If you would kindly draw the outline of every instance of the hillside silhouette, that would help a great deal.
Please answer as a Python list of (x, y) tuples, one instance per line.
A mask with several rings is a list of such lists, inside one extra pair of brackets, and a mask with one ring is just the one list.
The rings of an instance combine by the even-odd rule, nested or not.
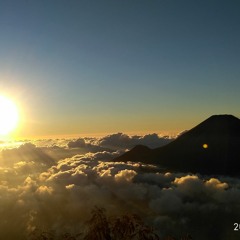
[(240, 119), (237, 118), (231, 115), (214, 115), (180, 136), (172, 142), (162, 147), (151, 149), (142, 145), (138, 145), (128, 152), (114, 159), (116, 161), (134, 161), (157, 164), (163, 167), (167, 170), (189, 172), (196, 172), (204, 174), (213, 174), (236, 175), (240, 173), (239, 163), (240, 161)]

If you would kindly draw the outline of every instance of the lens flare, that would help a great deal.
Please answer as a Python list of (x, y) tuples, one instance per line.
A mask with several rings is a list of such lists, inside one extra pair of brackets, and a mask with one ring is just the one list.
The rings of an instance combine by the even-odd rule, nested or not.
[(203, 144), (203, 148), (206, 149), (208, 148), (208, 144), (204, 143), (206, 144)]

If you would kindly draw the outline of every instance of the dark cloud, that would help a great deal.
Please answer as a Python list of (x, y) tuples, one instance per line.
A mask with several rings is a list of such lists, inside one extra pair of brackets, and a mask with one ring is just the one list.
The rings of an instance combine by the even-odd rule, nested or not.
[(145, 145), (151, 148), (154, 148), (159, 147), (165, 145), (173, 140), (169, 137), (165, 136), (164, 137), (160, 137), (155, 133), (142, 136), (136, 136), (138, 135), (133, 136), (129, 136), (125, 134), (121, 133), (117, 133), (115, 134), (109, 135), (99, 139), (99, 145), (102, 146), (116, 149), (123, 148), (131, 148), (137, 145)]
[(78, 138), (80, 139), (74, 140), (76, 141), (71, 141), (68, 143), (68, 147), (71, 148), (75, 148), (82, 147), (82, 148), (86, 147), (86, 144), (84, 139)]
[(86, 142), (84, 138), (80, 138), (76, 140), (69, 141), (68, 145), (67, 143), (68, 148), (81, 148), (85, 150), (87, 152), (92, 152), (109, 151), (113, 151), (109, 148), (102, 147), (94, 144), (93, 144), (90, 142)]
[(36, 147), (34, 144), (30, 143), (23, 143), (25, 144), (21, 145), (17, 148), (9, 149), (5, 149), (1, 151), (2, 159), (2, 163), (6, 165), (10, 165), (14, 163), (22, 161), (26, 162), (30, 162), (34, 161), (35, 162), (49, 167), (50, 166), (55, 164), (55, 161), (47, 154), (40, 148)]

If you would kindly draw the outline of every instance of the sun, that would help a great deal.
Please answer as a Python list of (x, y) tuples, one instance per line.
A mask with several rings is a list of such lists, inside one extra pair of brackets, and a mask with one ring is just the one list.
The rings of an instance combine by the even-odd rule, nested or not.
[(8, 134), (16, 128), (19, 120), (19, 117), (18, 110), (15, 104), (9, 99), (3, 96), (0, 96), (0, 135), (6, 135)]

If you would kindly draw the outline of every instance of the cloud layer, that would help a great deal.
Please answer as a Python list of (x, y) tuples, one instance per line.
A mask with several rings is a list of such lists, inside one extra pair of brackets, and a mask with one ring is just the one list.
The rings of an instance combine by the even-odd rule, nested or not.
[(117, 133), (115, 134), (109, 135), (99, 139), (99, 145), (102, 146), (112, 148), (118, 148), (116, 149), (123, 148), (128, 148), (128, 149), (132, 148), (137, 145), (145, 145), (151, 148), (156, 148), (167, 144), (173, 140), (173, 139), (168, 136), (159, 137), (156, 133), (150, 134), (149, 134), (142, 136), (134, 135), (136, 136), (131, 136), (121, 133)]
[[(52, 146), (44, 147), (38, 147), (29, 143), (18, 148), (2, 152), (0, 170), (0, 211), (2, 218), (0, 225), (1, 239), (25, 239), (26, 235), (37, 227), (46, 230), (53, 230), (57, 233), (70, 232), (75, 233), (82, 229), (94, 206), (104, 207), (109, 215), (120, 215), (126, 213), (134, 213), (142, 217), (146, 223), (154, 227), (161, 237), (170, 234), (180, 235), (184, 233), (190, 233), (197, 240), (220, 239), (218, 240), (237, 239), (237, 232), (233, 232), (233, 224), (240, 220), (240, 179), (220, 176), (209, 176), (193, 175), (189, 173), (166, 173), (156, 166), (131, 162), (113, 162), (112, 159), (121, 153), (113, 150), (109, 151), (90, 152), (83, 154), (75, 154), (69, 146), (61, 147)], [(62, 149), (68, 150), (69, 157), (58, 159), (62, 154)], [(54, 150), (55, 159), (46, 153)], [(103, 139), (97, 141), (103, 143)], [(56, 155), (59, 150), (60, 154)]]

